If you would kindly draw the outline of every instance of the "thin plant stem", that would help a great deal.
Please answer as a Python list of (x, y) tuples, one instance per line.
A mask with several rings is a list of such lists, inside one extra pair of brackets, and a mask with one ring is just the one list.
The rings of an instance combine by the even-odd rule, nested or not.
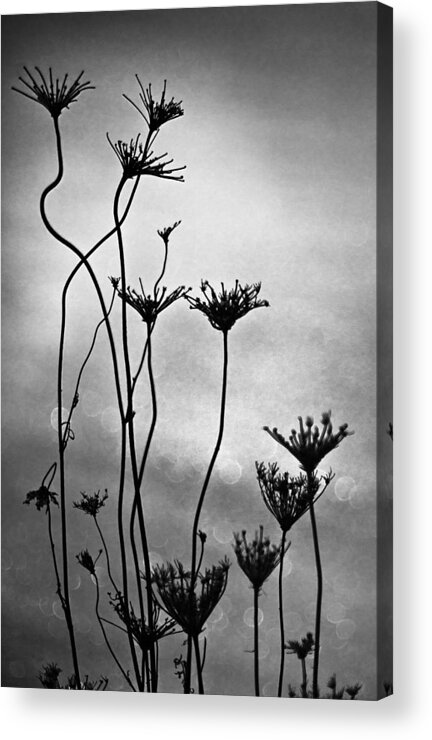
[(301, 658), (302, 676), (302, 682), (301, 686), (302, 698), (307, 698), (307, 679), (306, 662), (306, 658)]
[(55, 547), (52, 530), (52, 521), (51, 508), (49, 502), (47, 507), (48, 525), (48, 532), (51, 550), (56, 580), (57, 588), (57, 593), (64, 609), (62, 591), (60, 578), (56, 555), (55, 552)]
[(259, 588), (254, 587), (254, 654), (254, 673), (255, 695), (260, 697), (259, 676), (259, 613), (258, 608), (259, 592)]
[(97, 618), (105, 641), (107, 647), (117, 666), (130, 687), (135, 692), (136, 690), (128, 674), (124, 669), (121, 664), (113, 649), (109, 640), (99, 611), (100, 595), (100, 591), (99, 582), (96, 574), (93, 575), (96, 586), (96, 600), (95, 609)]
[(284, 621), (283, 598), (283, 565), (285, 554), (286, 532), (285, 530), (282, 531), (281, 554), (279, 568), (278, 593), (279, 601), (279, 613), (280, 635), (280, 663), (278, 689), (278, 698), (282, 697), (283, 685), (285, 654), (285, 638)]
[[(134, 432), (133, 413), (132, 381), (128, 343), (127, 318), (127, 306), (126, 301), (122, 300), (122, 335), (127, 393), (127, 409), (123, 427), (128, 426), (131, 461), (134, 486), (134, 502), (137, 506), (145, 569), (147, 601), (147, 619), (150, 635), (153, 631), (153, 601), (151, 581), (151, 570), (140, 489), (142, 477), (138, 471)], [(117, 229), (121, 277), (121, 284), (122, 294), (126, 294), (126, 272), (122, 234), (118, 212), (120, 194), (126, 181), (124, 176), (119, 184), (115, 195), (113, 209), (114, 219)], [(154, 693), (157, 689), (157, 682), (154, 646), (151, 642), (149, 650), (151, 682), (151, 689)], [(141, 591), (141, 576), (138, 568), (136, 573), (138, 593)], [(148, 345), (148, 361), (151, 369), (151, 349)], [(150, 346), (150, 330), (148, 326), (148, 343)], [(144, 612), (140, 616), (144, 625)], [(130, 533), (133, 537), (133, 528)]]
[(107, 566), (108, 575), (111, 583), (117, 595), (120, 592), (113, 578), (112, 574), (109, 554), (105, 539), (103, 535), (102, 531), (96, 517), (93, 517), (94, 521), (100, 537), (104, 550)]
[[(318, 683), (319, 663), (320, 641), (321, 613), (322, 608), (323, 578), (317, 528), (313, 502), (309, 508), (310, 514), (314, 547), (317, 578), (317, 595), (316, 606), (315, 629), (315, 636), (314, 634), (315, 643), (313, 667), (312, 692), (314, 698), (319, 698), (319, 687)], [(312, 475), (308, 472), (308, 483), (309, 491), (312, 491)]]
[[(197, 562), (197, 536), (200, 516), (206, 493), (217, 457), (221, 446), (224, 429), (226, 403), (228, 368), (228, 331), (223, 331), (223, 367), (222, 384), (218, 435), (214, 449), (205, 478), (199, 499), (194, 519), (192, 533), (192, 554), (191, 577), (191, 609), (197, 572), (196, 564)], [(185, 678), (185, 693), (190, 693), (191, 668), (192, 654), (192, 639), (188, 635), (187, 656)]]
[(202, 673), (202, 664), (200, 656), (199, 642), (198, 635), (194, 633), (193, 638), (193, 642), (195, 651), (197, 674), (198, 686), (198, 690), (199, 694), (204, 695), (204, 687)]

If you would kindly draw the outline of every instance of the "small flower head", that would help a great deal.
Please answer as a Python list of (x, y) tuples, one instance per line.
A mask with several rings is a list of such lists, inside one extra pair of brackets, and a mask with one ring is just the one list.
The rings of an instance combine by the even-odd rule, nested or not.
[(238, 563), (240, 567), (251, 582), (253, 588), (260, 590), (262, 586), (272, 573), (279, 563), (281, 558), (289, 548), (291, 543), (287, 545), (284, 552), (282, 554), (282, 544), (276, 545), (272, 545), (269, 538), (264, 538), (263, 531), (263, 526), (259, 526), (259, 531), (255, 531), (255, 538), (249, 543), (246, 538), (246, 530), (243, 530), (241, 534), (234, 532), (234, 550)]
[(153, 605), (153, 625), (151, 630), (147, 622), (136, 616), (132, 604), (128, 604), (130, 609), (126, 610), (124, 596), (118, 591), (115, 596), (111, 598), (110, 603), (119, 618), (132, 633), (137, 643), (144, 652), (148, 651), (152, 645), (159, 641), (164, 637), (171, 635), (175, 632), (175, 624), (174, 620), (168, 617), (162, 620), (160, 618), (160, 607), (156, 604)]
[(116, 155), (122, 167), (124, 177), (127, 179), (135, 177), (148, 175), (171, 180), (183, 182), (184, 176), (175, 174), (186, 168), (183, 166), (174, 168), (169, 166), (173, 163), (173, 159), (163, 161), (167, 154), (156, 156), (143, 145), (140, 140), (140, 134), (129, 142), (119, 140), (113, 144), (107, 132), (106, 136), (112, 149)]
[(24, 504), (29, 505), (34, 500), (36, 507), (38, 511), (45, 509), (46, 513), (47, 513), (51, 504), (58, 506), (57, 498), (58, 494), (49, 490), (46, 486), (42, 485), (39, 489), (34, 491), (30, 491), (23, 502)]
[(280, 473), (277, 463), (269, 463), (267, 468), (263, 462), (256, 464), (257, 477), (264, 503), (278, 522), (282, 530), (286, 532), (308, 511), (311, 505), (322, 495), (334, 476), (331, 471), (327, 475), (318, 477), (314, 472), (309, 482), (306, 475), (290, 476), (288, 472)]
[(351, 700), (355, 700), (362, 687), (362, 684), (357, 682), (353, 685), (349, 686), (347, 686), (345, 690)]
[(305, 660), (307, 656), (313, 653), (315, 648), (315, 644), (312, 632), (308, 632), (306, 636), (299, 641), (293, 640), (288, 641), (286, 648), (286, 652), (289, 654), (295, 654), (299, 660)]
[(164, 85), (159, 102), (154, 100), (150, 83), (146, 89), (142, 84), (137, 74), (136, 77), (140, 90), (139, 98), (142, 105), (142, 108), (125, 94), (122, 95), (130, 103), (134, 106), (146, 122), (150, 133), (154, 133), (165, 123), (185, 115), (181, 105), (182, 101), (177, 102), (172, 98), (166, 101), (166, 79)]
[(81, 492), (81, 500), (73, 503), (74, 507), (95, 518), (98, 514), (100, 510), (105, 504), (105, 502), (108, 498), (108, 493), (106, 489), (103, 495), (100, 494), (100, 490), (91, 495), (86, 494), (85, 492)]
[(112, 284), (117, 291), (119, 297), (135, 309), (139, 314), (144, 322), (149, 326), (153, 325), (159, 314), (180, 298), (185, 297), (191, 289), (184, 286), (180, 286), (167, 295), (167, 287), (153, 289), (153, 295), (145, 293), (142, 281), (140, 278), (141, 294), (129, 287), (123, 292), (118, 286), (117, 278), (110, 278)]
[(56, 663), (50, 663), (42, 666), (42, 671), (39, 672), (38, 677), (40, 682), (44, 688), (49, 689), (57, 689), (61, 688), (59, 682), (59, 676), (62, 670)]
[(276, 441), (288, 450), (299, 462), (303, 470), (310, 474), (314, 471), (325, 456), (339, 445), (342, 440), (355, 433), (348, 430), (348, 424), (342, 424), (334, 434), (331, 419), (331, 411), (323, 412), (321, 421), (322, 431), (314, 423), (313, 417), (307, 416), (304, 423), (302, 417), (298, 417), (299, 423), (299, 431), (292, 429), (288, 441), (274, 427), (272, 431), (267, 427), (263, 428)]
[(169, 238), (173, 231), (181, 224), (181, 220), (175, 222), (172, 226), (166, 227), (162, 229), (157, 232), (163, 241), (167, 248), (168, 244)]
[(201, 311), (208, 319), (212, 327), (225, 333), (229, 331), (238, 320), (254, 309), (269, 306), (268, 301), (257, 298), (261, 288), (261, 283), (250, 285), (241, 286), (237, 279), (234, 288), (228, 291), (221, 282), (221, 290), (218, 295), (208, 281), (202, 281), (201, 288), (204, 298), (186, 296), (191, 308)]
[(47, 109), (54, 119), (58, 119), (64, 109), (69, 107), (78, 97), (85, 90), (96, 89), (88, 82), (81, 82), (83, 72), (76, 78), (72, 84), (68, 85), (68, 74), (65, 74), (62, 82), (57, 78), (54, 80), (51, 67), (49, 69), (48, 76), (45, 76), (38, 67), (34, 67), (40, 80), (37, 80), (26, 67), (23, 67), (29, 79), (20, 76), (19, 80), (25, 86), (24, 90), (14, 87), (11, 89), (40, 104)]
[(156, 587), (161, 605), (166, 612), (183, 630), (187, 634), (192, 636), (199, 635), (204, 628), (206, 622), (225, 592), (230, 564), (226, 557), (216, 565), (205, 569), (204, 573), (198, 573), (192, 583), (191, 572), (184, 569), (183, 565), (178, 561), (155, 567), (153, 571), (153, 580)]
[(98, 557), (94, 561), (87, 548), (79, 553), (76, 557), (80, 565), (88, 571), (91, 575), (95, 577), (96, 575), (95, 567), (98, 560), (102, 552), (102, 550), (99, 551)]

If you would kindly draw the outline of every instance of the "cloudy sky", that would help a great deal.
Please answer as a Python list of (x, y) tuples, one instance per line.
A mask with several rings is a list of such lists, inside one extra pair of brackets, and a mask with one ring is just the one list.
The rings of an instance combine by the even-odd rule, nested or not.
[[(43, 108), (11, 91), (24, 65), (77, 75), (82, 69), (97, 89), (85, 93), (61, 117), (66, 177), (47, 203), (50, 217), (58, 229), (85, 251), (111, 227), (113, 197), (121, 172), (104, 134), (128, 140), (141, 130), (142, 120), (122, 96), (139, 97), (135, 74), (157, 94), (167, 78), (168, 96), (183, 101), (185, 116), (162, 127), (156, 150), (187, 166), (184, 184), (148, 178), (141, 183), (125, 232), (129, 284), (152, 283), (159, 272), (163, 253), (157, 230), (181, 218), (182, 224), (172, 237), (166, 284), (198, 287), (202, 277), (215, 284), (262, 281), (262, 295), (271, 305), (244, 317), (231, 332), (226, 434), (203, 511), (202, 527), (208, 534), (207, 565), (231, 551), (232, 531), (245, 528), (252, 533), (261, 522), (275, 540), (280, 534), (260, 499), (254, 471), (254, 460), (279, 461), (282, 468), (297, 473), (296, 463), (261, 430), (266, 423), (287, 434), (299, 416), (331, 409), (336, 423), (348, 422), (355, 431), (325, 462), (337, 476), (317, 507), (325, 582), (324, 586), (321, 683), (334, 671), (342, 683), (364, 682), (363, 698), (372, 698), (376, 692), (375, 577), (376, 517), (376, 265), (376, 3), (21, 16), (3, 18), (3, 581), (3, 685), (36, 686), (40, 664), (54, 660), (70, 671), (64, 624), (56, 599), (43, 515), (21, 506), (26, 492), (37, 487), (56, 454), (56, 434), (51, 421), (56, 404), (56, 370), (62, 285), (76, 262), (44, 229), (37, 210), (40, 192), (56, 173), (55, 142), (51, 118)], [(217, 431), (223, 339), (202, 316), (179, 303), (162, 315), (154, 335), (154, 358), (160, 417), (143, 488), (152, 559), (188, 558), (192, 516)], [(73, 426), (76, 438), (67, 451), (67, 483), (70, 502), (81, 492), (107, 488), (113, 494), (100, 519), (108, 538), (114, 541), (119, 439), (114, 389), (106, 337), (102, 331), (85, 376)], [(227, 592), (208, 629), (209, 646), (204, 679), (208, 693), (253, 694), (251, 592), (237, 565), (232, 566)], [(99, 547), (89, 522), (73, 510), (69, 513), (72, 593), (79, 648), (86, 673), (114, 673), (92, 612), (94, 589), (72, 557), (84, 547)], [(314, 626), (315, 572), (309, 520), (305, 517), (292, 531), (285, 586), (288, 639), (298, 639)], [(70, 289), (66, 354), (65, 407), (99, 316), (99, 308), (84, 270)], [(275, 695), (278, 654), (276, 577), (262, 594), (262, 693)], [(107, 299), (111, 293), (107, 276), (119, 274), (116, 241), (111, 239), (92, 261)], [(163, 645), (161, 691), (180, 691), (171, 660), (183, 650), (174, 637)], [(136, 422), (143, 443), (150, 413), (148, 385), (142, 380)], [(131, 317), (131, 353), (136, 365), (143, 345), (143, 324)], [(298, 661), (287, 658), (286, 681), (300, 683)], [(114, 675), (109, 688), (123, 688), (121, 679)]]

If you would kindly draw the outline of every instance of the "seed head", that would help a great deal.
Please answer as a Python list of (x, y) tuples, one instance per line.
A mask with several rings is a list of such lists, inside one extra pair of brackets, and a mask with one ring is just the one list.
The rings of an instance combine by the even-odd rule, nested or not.
[(49, 69), (48, 76), (44, 76), (39, 67), (35, 67), (36, 72), (40, 79), (40, 82), (30, 72), (27, 67), (23, 67), (29, 79), (20, 76), (19, 80), (25, 87), (25, 91), (13, 86), (13, 90), (38, 103), (48, 110), (51, 115), (54, 119), (58, 119), (64, 109), (69, 107), (78, 97), (85, 90), (96, 89), (88, 82), (81, 82), (83, 71), (79, 75), (71, 85), (68, 85), (68, 74), (65, 74), (62, 82), (57, 78), (54, 80), (51, 67)]
[(261, 288), (261, 283), (242, 286), (237, 279), (234, 288), (228, 291), (221, 282), (221, 290), (218, 295), (213, 287), (206, 281), (202, 281), (201, 290), (205, 300), (198, 297), (186, 296), (191, 308), (201, 311), (208, 319), (212, 327), (225, 333), (233, 327), (237, 320), (256, 308), (269, 306), (268, 301), (257, 298)]
[(29, 505), (34, 500), (36, 507), (38, 511), (44, 509), (47, 514), (51, 503), (58, 506), (57, 498), (58, 494), (49, 490), (48, 488), (43, 485), (39, 489), (34, 491), (30, 491), (23, 502), (24, 504)]
[(266, 425), (264, 429), (276, 441), (288, 450), (299, 462), (303, 470), (311, 474), (327, 454), (337, 447), (344, 438), (353, 434), (353, 431), (348, 431), (348, 424), (341, 425), (336, 433), (333, 433), (333, 428), (331, 420), (331, 411), (323, 412), (321, 421), (322, 427), (321, 433), (313, 419), (314, 418), (307, 416), (304, 424), (302, 417), (298, 417), (299, 425), (299, 431), (292, 429), (288, 441), (274, 427), (271, 431)]
[(119, 297), (135, 309), (139, 314), (144, 322), (151, 326), (156, 320), (158, 315), (176, 301), (181, 298), (186, 296), (191, 289), (181, 285), (169, 294), (167, 294), (167, 287), (153, 289), (153, 295), (146, 294), (140, 278), (141, 294), (129, 287), (123, 292), (119, 286), (117, 278), (110, 278), (112, 285), (117, 291)]
[(263, 531), (263, 526), (259, 526), (259, 531), (255, 531), (255, 538), (249, 543), (246, 537), (246, 530), (243, 530), (241, 534), (234, 532), (234, 542), (233, 547), (239, 565), (251, 583), (253, 588), (259, 590), (275, 569), (292, 543), (286, 545), (284, 552), (282, 552), (282, 544), (276, 545), (272, 545), (268, 537), (264, 538)]
[(95, 518), (98, 514), (100, 510), (105, 504), (105, 502), (109, 497), (106, 488), (103, 495), (100, 494), (100, 490), (91, 495), (86, 494), (85, 492), (81, 492), (81, 500), (73, 503), (74, 507)]
[(166, 99), (166, 86), (167, 82), (165, 79), (161, 96), (159, 101), (155, 101), (153, 97), (151, 83), (145, 88), (136, 74), (136, 78), (140, 89), (139, 98), (142, 105), (142, 108), (125, 94), (123, 96), (139, 113), (143, 117), (147, 124), (150, 133), (155, 133), (164, 123), (175, 119), (184, 115), (184, 112), (181, 106), (182, 101), (176, 102), (173, 97), (168, 102)]

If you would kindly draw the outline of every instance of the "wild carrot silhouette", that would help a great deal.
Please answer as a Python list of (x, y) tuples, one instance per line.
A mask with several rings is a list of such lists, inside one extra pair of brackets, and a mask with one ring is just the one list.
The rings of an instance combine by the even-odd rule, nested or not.
[[(198, 310), (208, 319), (212, 327), (222, 333), (223, 341), (223, 361), (222, 384), (219, 419), (219, 428), (216, 442), (202, 487), (195, 514), (192, 531), (192, 559), (191, 570), (193, 583), (197, 570), (196, 564), (197, 558), (197, 541), (200, 517), (206, 493), (222, 442), (224, 429), (228, 373), (228, 333), (238, 320), (256, 308), (269, 306), (268, 301), (258, 298), (261, 288), (261, 283), (242, 286), (236, 279), (234, 288), (227, 290), (222, 282), (219, 294), (207, 281), (203, 280), (201, 284), (201, 290), (203, 298), (184, 295), (192, 310)], [(189, 693), (190, 687), (192, 639), (188, 637), (187, 668), (185, 678), (185, 693)], [(197, 661), (201, 662), (198, 655)]]
[(260, 696), (259, 673), (259, 614), (258, 610), (259, 596), (263, 585), (278, 565), (291, 543), (286, 544), (272, 545), (269, 538), (264, 538), (262, 525), (255, 533), (255, 538), (249, 543), (246, 537), (246, 530), (234, 534), (234, 550), (238, 564), (249, 580), (254, 593), (253, 607), (254, 611), (254, 673), (255, 695)]
[(321, 420), (322, 431), (315, 425), (312, 417), (307, 416), (304, 424), (302, 417), (298, 417), (299, 425), (299, 431), (293, 429), (287, 441), (278, 431), (276, 427), (271, 430), (267, 427), (263, 428), (276, 441), (288, 450), (298, 461), (306, 474), (308, 494), (312, 500), (309, 507), (315, 555), (317, 578), (317, 595), (315, 625), (315, 646), (313, 676), (313, 698), (319, 698), (319, 686), (318, 681), (321, 619), (323, 580), (321, 560), (313, 499), (315, 495), (316, 481), (315, 471), (322, 459), (339, 445), (342, 440), (354, 433), (348, 430), (348, 424), (341, 425), (336, 433), (333, 432), (333, 426), (331, 420), (331, 411), (323, 412)]
[(278, 522), (282, 532), (282, 553), (279, 565), (279, 580), (278, 587), (280, 638), (280, 662), (278, 686), (278, 697), (282, 697), (285, 655), (285, 636), (283, 606), (283, 568), (286, 539), (287, 534), (298, 520), (302, 517), (324, 492), (332, 479), (332, 474), (319, 477), (314, 474), (312, 484), (308, 485), (306, 475), (290, 476), (288, 472), (280, 473), (277, 463), (269, 463), (267, 468), (263, 462), (256, 462), (257, 477), (262, 497), (266, 506)]
[(308, 682), (306, 666), (306, 659), (309, 655), (314, 653), (315, 647), (314, 639), (312, 633), (308, 632), (306, 636), (299, 641), (293, 640), (288, 641), (286, 648), (287, 653), (296, 655), (300, 662), (302, 671), (301, 694), (302, 698), (308, 698), (307, 684)]

